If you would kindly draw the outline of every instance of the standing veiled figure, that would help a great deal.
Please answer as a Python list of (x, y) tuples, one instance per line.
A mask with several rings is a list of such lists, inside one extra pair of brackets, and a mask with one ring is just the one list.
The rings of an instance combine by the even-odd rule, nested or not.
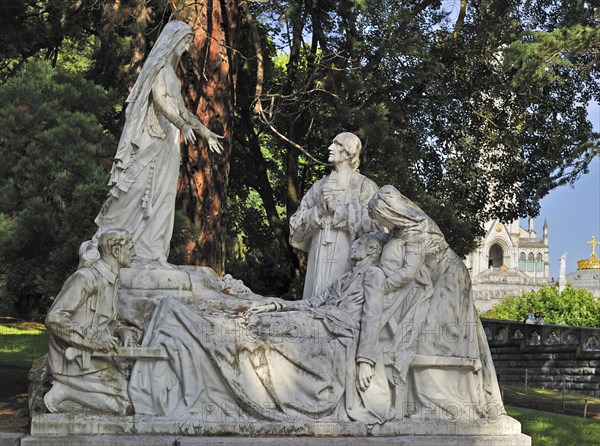
[[(166, 265), (173, 230), (176, 194), (180, 162), (180, 137), (182, 133), (187, 144), (196, 140), (195, 132), (206, 139), (211, 150), (220, 153), (222, 148), (219, 142), (220, 137), (206, 128), (195, 115), (185, 108), (179, 80), (175, 73), (181, 56), (189, 47), (194, 38), (193, 30), (184, 22), (172, 21), (165, 26), (146, 60), (142, 70), (127, 100), (126, 120), (116, 153), (109, 183), (110, 188), (109, 195), (95, 221), (99, 228), (94, 238), (94, 246), (99, 234), (110, 228), (123, 228), (131, 233), (137, 249), (137, 260)], [(95, 250), (88, 247), (87, 258), (94, 260)]]

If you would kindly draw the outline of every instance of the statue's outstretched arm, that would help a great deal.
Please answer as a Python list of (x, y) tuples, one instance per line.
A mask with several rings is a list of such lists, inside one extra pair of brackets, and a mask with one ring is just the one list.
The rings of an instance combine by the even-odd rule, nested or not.
[(154, 102), (161, 114), (166, 118), (181, 131), (187, 144), (193, 143), (196, 139), (196, 132), (201, 136), (206, 139), (210, 150), (218, 153), (222, 152), (223, 148), (220, 142), (223, 137), (214, 133), (204, 126), (197, 117), (186, 108), (181, 95), (179, 81), (171, 67), (165, 66), (157, 75), (152, 86), (152, 94)]

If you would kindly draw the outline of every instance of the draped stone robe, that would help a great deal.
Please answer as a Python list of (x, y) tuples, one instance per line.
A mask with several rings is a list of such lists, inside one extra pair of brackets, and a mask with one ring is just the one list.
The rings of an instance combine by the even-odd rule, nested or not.
[[(240, 301), (240, 311), (225, 311), (191, 303), (183, 304), (168, 296), (162, 300), (147, 328), (143, 346), (162, 347), (170, 354), (166, 361), (138, 361), (132, 372), (129, 390), (137, 414), (189, 416), (206, 421), (270, 420), (293, 422), (356, 420), (371, 424), (384, 422), (391, 417), (391, 399), (378, 341), (383, 300), (381, 281), (385, 277), (379, 268), (372, 267), (347, 273), (322, 294), (308, 301), (301, 301), (290, 311), (253, 315), (247, 318), (239, 317), (247, 303)], [(375, 365), (375, 374), (366, 392), (361, 392), (356, 385), (356, 361), (358, 357)]]
[[(373, 181), (355, 171), (351, 171), (347, 179), (339, 179), (335, 171), (315, 183), (303, 198), (299, 208), (290, 219), (290, 244), (294, 247), (308, 253), (308, 257), (303, 298), (308, 299), (320, 293), (352, 267), (349, 261), (350, 249), (353, 241), (365, 233), (376, 229), (376, 225), (368, 215), (367, 203), (378, 187)], [(336, 191), (338, 199), (332, 215), (318, 217), (318, 207), (325, 189)]]

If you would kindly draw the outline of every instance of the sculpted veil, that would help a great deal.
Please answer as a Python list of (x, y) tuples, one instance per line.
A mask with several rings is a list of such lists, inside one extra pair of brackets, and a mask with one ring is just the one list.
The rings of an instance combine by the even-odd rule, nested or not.
[(174, 221), (175, 202), (180, 160), (179, 148), (181, 130), (187, 140), (194, 140), (193, 131), (197, 131), (208, 140), (211, 150), (220, 152), (219, 137), (204, 127), (197, 118), (185, 108), (175, 71), (181, 55), (193, 40), (194, 34), (186, 23), (171, 20), (165, 27), (153, 47), (127, 100), (126, 120), (116, 154), (109, 183), (110, 188), (109, 195), (95, 221), (99, 228), (94, 240), (105, 230), (111, 228), (122, 228), (132, 233), (138, 256), (142, 261), (153, 261), (165, 265), (167, 260)]

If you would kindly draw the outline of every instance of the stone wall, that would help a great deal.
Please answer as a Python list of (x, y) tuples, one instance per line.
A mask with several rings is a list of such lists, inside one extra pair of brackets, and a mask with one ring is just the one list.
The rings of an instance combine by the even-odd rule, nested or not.
[(483, 324), (491, 351), (498, 379), (501, 384), (525, 385), (526, 381), (528, 386), (563, 390), (580, 392), (593, 396), (600, 397), (600, 328), (590, 328), (554, 325), (529, 325), (518, 322), (482, 319)]

